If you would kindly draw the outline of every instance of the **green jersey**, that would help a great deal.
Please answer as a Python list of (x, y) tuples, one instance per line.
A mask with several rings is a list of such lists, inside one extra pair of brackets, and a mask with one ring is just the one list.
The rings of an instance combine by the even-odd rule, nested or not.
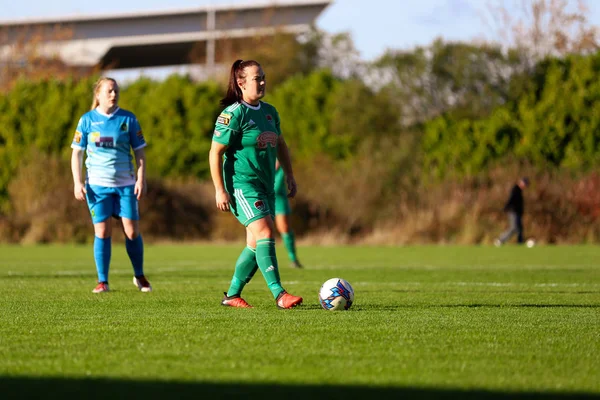
[(270, 194), (274, 192), (275, 165), (277, 153), (277, 144), (280, 133), (280, 120), (276, 109), (271, 105), (261, 101), (256, 107), (244, 102), (237, 102), (224, 109), (217, 119), (212, 140), (228, 146), (224, 159), (223, 172), (226, 188), (229, 193), (233, 193), (235, 187), (249, 184), (257, 190)]

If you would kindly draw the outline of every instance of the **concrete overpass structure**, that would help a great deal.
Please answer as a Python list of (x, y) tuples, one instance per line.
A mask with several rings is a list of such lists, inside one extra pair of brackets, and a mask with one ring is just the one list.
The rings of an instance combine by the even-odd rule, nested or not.
[(0, 56), (10, 54), (15, 42), (29, 35), (37, 34), (41, 38), (40, 49), (44, 55), (56, 57), (68, 66), (82, 68), (122, 69), (182, 65), (196, 63), (210, 68), (222, 61), (216, 51), (220, 43), (261, 35), (271, 35), (278, 32), (296, 34), (308, 31), (318, 16), (333, 0), (286, 0), (228, 6), (211, 6), (177, 10), (124, 14), (80, 16), (50, 19), (0, 21)]

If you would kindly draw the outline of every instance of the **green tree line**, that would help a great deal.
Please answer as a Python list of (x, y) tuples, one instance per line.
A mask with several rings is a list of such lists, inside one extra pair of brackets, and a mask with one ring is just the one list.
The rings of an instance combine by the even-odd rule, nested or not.
[(463, 118), (450, 111), (426, 123), (423, 144), (425, 167), (439, 176), (448, 174), (469, 175), (484, 170), (491, 164), (510, 156), (515, 159), (527, 162), (541, 168), (549, 166), (569, 169), (575, 172), (587, 171), (599, 165), (600, 157), (600, 53), (588, 56), (572, 56), (562, 59), (547, 59), (537, 65), (528, 85), (528, 90), (506, 104), (495, 108), (490, 115), (482, 118)]
[[(394, 110), (383, 96), (373, 92), (357, 79), (341, 80), (322, 69), (306, 76), (296, 76), (283, 83), (267, 99), (277, 106), (282, 117), (285, 134), (297, 158), (323, 154), (336, 160), (348, 159), (354, 154), (360, 142), (371, 136), (381, 135), (388, 136), (397, 132), (397, 127), (388, 123), (395, 120)], [(207, 179), (209, 175), (207, 159), (216, 118), (220, 111), (219, 101), (225, 90), (215, 82), (194, 82), (186, 77), (174, 75), (163, 81), (139, 80), (124, 88), (121, 93), (121, 106), (134, 112), (137, 116), (149, 145), (147, 151), (149, 176), (157, 178), (188, 178)], [(68, 162), (70, 146), (79, 117), (89, 109), (95, 77), (76, 81), (72, 80), (64, 81), (46, 80), (37, 82), (19, 81), (10, 92), (0, 95), (0, 159), (3, 167), (0, 176), (0, 200), (6, 209), (8, 187), (28, 151), (57, 156)]]
[[(414, 236), (423, 239), (424, 231), (435, 226), (435, 233), (427, 236), (436, 240), (452, 235), (464, 226), (463, 218), (477, 219), (464, 208), (464, 215), (443, 219), (439, 211), (441, 202), (451, 197), (448, 187), (458, 188), (456, 202), (464, 202), (465, 192), (480, 193), (485, 181), (472, 181), (472, 177), (498, 178), (494, 168), (503, 163), (511, 174), (521, 174), (524, 165), (532, 174), (564, 170), (583, 175), (599, 164), (600, 53), (545, 59), (528, 68), (519, 52), (505, 52), (493, 46), (437, 41), (428, 47), (401, 52), (390, 51), (371, 65), (356, 65), (339, 75), (334, 67), (299, 70), (279, 81), (265, 100), (278, 107), (286, 140), (290, 146), (301, 190), (296, 209), (305, 229), (338, 229), (343, 232), (365, 232), (404, 222), (408, 216), (414, 217)], [(20, 80), (0, 96), (0, 217), (11, 221), (10, 230), (17, 239), (31, 228), (33, 218), (48, 209), (58, 209), (50, 198), (63, 198), (57, 204), (73, 204), (69, 171), (70, 145), (79, 116), (89, 110), (95, 76), (81, 79)], [(137, 114), (147, 140), (148, 174), (162, 196), (168, 197), (170, 181), (192, 181), (210, 186), (207, 156), (224, 86), (217, 81), (195, 82), (187, 77), (172, 76), (160, 82), (142, 78), (122, 88), (120, 106)], [(584, 186), (573, 180), (573, 198), (595, 195), (595, 180), (590, 178)], [(482, 204), (477, 210), (487, 215), (487, 226), (500, 216)], [(193, 191), (179, 188), (177, 200), (163, 200), (174, 207)], [(491, 201), (499, 203), (504, 194), (496, 189), (490, 191)], [(192, 204), (209, 219), (208, 204)], [(551, 189), (556, 179), (549, 179), (545, 193), (560, 193)], [(587, 216), (597, 215), (595, 208), (585, 205)], [(554, 209), (567, 210), (570, 204), (561, 204)], [(430, 228), (421, 228), (420, 223), (430, 220)], [(51, 183), (61, 175), (63, 184)], [(468, 182), (459, 188), (452, 182)], [(347, 66), (341, 58), (335, 64)], [(426, 218), (420, 211), (431, 210)], [(457, 227), (445, 230), (446, 223)], [(201, 227), (205, 235), (211, 228)], [(74, 233), (66, 229), (65, 238)]]

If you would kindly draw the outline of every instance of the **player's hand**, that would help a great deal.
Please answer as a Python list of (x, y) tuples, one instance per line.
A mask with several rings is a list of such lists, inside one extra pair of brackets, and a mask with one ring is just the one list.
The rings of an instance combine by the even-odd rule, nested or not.
[(230, 201), (231, 199), (229, 194), (225, 191), (218, 191), (215, 196), (217, 208), (222, 211), (229, 211), (230, 209)]
[(297, 192), (297, 185), (294, 177), (286, 175), (286, 181), (288, 189), (288, 198), (294, 198)]
[(135, 194), (138, 201), (147, 193), (147, 188), (146, 183), (147, 182), (138, 180), (135, 185), (134, 190), (134, 194)]
[(85, 201), (85, 196), (87, 192), (85, 187), (82, 183), (78, 182), (74, 184), (74, 196), (77, 200), (81, 201)]

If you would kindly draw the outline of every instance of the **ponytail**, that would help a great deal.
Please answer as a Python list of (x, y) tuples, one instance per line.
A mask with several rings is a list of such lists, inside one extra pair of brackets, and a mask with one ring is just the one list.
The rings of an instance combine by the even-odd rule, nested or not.
[(99, 103), (97, 99), (97, 95), (99, 91), (102, 84), (106, 81), (111, 81), (117, 84), (116, 80), (112, 78), (108, 77), (100, 77), (96, 82), (94, 85), (93, 94), (93, 99), (90, 110), (93, 110), (98, 107)]
[(242, 100), (243, 97), (242, 92), (238, 84), (238, 80), (242, 79), (246, 76), (244, 72), (245, 68), (251, 66), (261, 66), (258, 62), (254, 60), (245, 60), (237, 59), (232, 65), (230, 72), (228, 85), (226, 94), (224, 98), (220, 101), (221, 106), (226, 107), (232, 104)]

